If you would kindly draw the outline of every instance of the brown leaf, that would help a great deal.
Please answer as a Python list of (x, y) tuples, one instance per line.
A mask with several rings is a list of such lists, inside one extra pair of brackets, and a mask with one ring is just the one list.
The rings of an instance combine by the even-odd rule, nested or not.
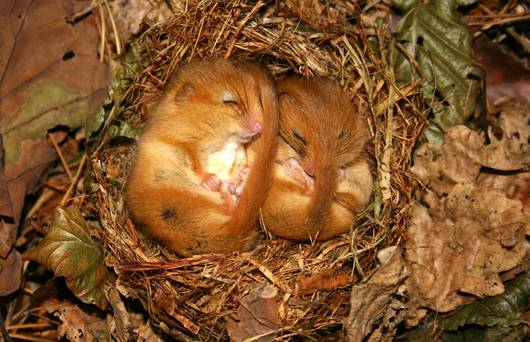
[(506, 171), (524, 169), (530, 167), (530, 148), (527, 142), (529, 134), (528, 129), (519, 123), (525, 124), (530, 118), (530, 110), (521, 110), (516, 112), (512, 111), (503, 112), (500, 117), (501, 126), (505, 131), (502, 139), (495, 138), (490, 128), (489, 137), (491, 141), (487, 146), (485, 142), (485, 135), (477, 133), (465, 126), (453, 126), (444, 137), (445, 142), (443, 145), (427, 144), (422, 145), (417, 151), (414, 166), (410, 169), (426, 185), (440, 195), (447, 194), (456, 183), (473, 182), (478, 176), (482, 166), (493, 169)]
[(90, 315), (71, 302), (65, 301), (61, 302), (55, 298), (44, 303), (43, 306), (47, 311), (49, 313), (54, 313), (62, 323), (58, 329), (59, 336), (65, 338), (69, 341), (80, 342), (103, 341), (110, 341), (110, 335), (104, 318), (101, 318), (94, 314)]
[(499, 273), (513, 268), (521, 261), (528, 249), (528, 243), (524, 240), (530, 220), (522, 210), (522, 202), (515, 200), (509, 200), (502, 191), (479, 187), (473, 184), (456, 184), (445, 200), (432, 195), (427, 197), (429, 209), (417, 204), (413, 209), (412, 222), (407, 231), (406, 260), (410, 263), (411, 271), (409, 290), (420, 304), (440, 312), (446, 312), (454, 309), (469, 300), (468, 294), (480, 297), (496, 295), (502, 293), (504, 289)]
[(508, 176), (504, 175), (488, 174), (481, 174), (477, 182), (482, 187), (494, 189), (504, 192), (508, 198), (521, 201), (523, 205), (523, 210), (528, 217), (530, 217), (530, 175), (529, 171), (524, 173), (520, 173)]
[(22, 271), (22, 259), (20, 254), (13, 248), (6, 256), (0, 259), (0, 297), (5, 296), (14, 292), (20, 287)]
[(483, 35), (473, 42), (473, 49), (475, 57), (483, 67), (487, 73), (487, 90), (488, 100), (493, 104), (498, 100), (504, 97), (509, 97), (516, 98), (523, 100), (530, 98), (530, 71), (523, 66), (522, 64), (509, 54), (505, 53), (500, 49), (498, 44), (495, 44)]
[(16, 163), (11, 165), (7, 165), (4, 171), (4, 178), (7, 183), (7, 189), (9, 197), (9, 201), (12, 206), (11, 214), (15, 217), (10, 220), (4, 218), (0, 220), (0, 285), (0, 296), (6, 295), (14, 291), (20, 287), (22, 261), (19, 253), (14, 250), (14, 244), (16, 239), (20, 216), (23, 208), (24, 199), (27, 193), (34, 191), (40, 182), (39, 176), (45, 171), (48, 166), (55, 158), (54, 152), (45, 141), (38, 142), (28, 141), (24, 141), (21, 146), (22, 154), (20, 160)]
[[(46, 141), (47, 130), (59, 125), (65, 125), (73, 128), (80, 127), (99, 104), (106, 92), (107, 76), (106, 66), (97, 61), (97, 31), (93, 24), (94, 17), (90, 16), (72, 25), (66, 22), (66, 17), (72, 13), (73, 2), (68, 0), (51, 1), (41, 0), (7, 0), (0, 3), (0, 25), (5, 28), (0, 33), (0, 132), (3, 150), (0, 180), (0, 214), (11, 218), (3, 221), (0, 231), (0, 259), (11, 253), (17, 232), (25, 196), (36, 190), (41, 177), (49, 164), (55, 160), (55, 154)], [(15, 277), (19, 270), (3, 267), (0, 271), (0, 283)]]
[[(134, 35), (138, 34), (143, 21), (147, 22), (149, 26), (152, 26), (163, 22), (172, 16), (171, 10), (168, 6), (168, 2), (163, 1), (128, 0), (130, 1), (114, 1), (109, 3), (112, 10), (114, 18), (116, 22), (119, 36), (121, 42), (126, 42)], [(174, 1), (173, 4), (178, 6), (182, 6), (181, 1)]]
[(7, 181), (4, 172), (4, 165), (3, 158), (4, 154), (3, 143), (2, 135), (0, 133), (0, 216), (11, 217), (13, 216), (12, 211), (12, 205), (7, 185)]
[(240, 305), (236, 314), (231, 318), (227, 318), (227, 330), (231, 340), (236, 342), (245, 340), (250, 338), (254, 341), (262, 342), (275, 340), (278, 330), (281, 326), (281, 322), (279, 314), (279, 309), (278, 292), (277, 288), (271, 285), (264, 286), (262, 285), (256, 285), (251, 292), (240, 300)]
[[(369, 335), (372, 331), (377, 322), (382, 321), (379, 328), (389, 330), (395, 329), (401, 319), (393, 319), (403, 307), (394, 297), (399, 288), (408, 275), (408, 271), (402, 258), (400, 248), (393, 246), (379, 252), (378, 258), (382, 264), (366, 281), (358, 285), (354, 285), (352, 289), (351, 304), (350, 313), (345, 323), (346, 332), (348, 341), (361, 341)], [(376, 331), (377, 335), (382, 338), (382, 333)]]
[(113, 336), (117, 341), (124, 342), (129, 340), (129, 327), (131, 326), (129, 314), (121, 297), (117, 289), (113, 287), (109, 287), (106, 291), (106, 297), (108, 301), (112, 308), (113, 314), (112, 324), (116, 326), (114, 327), (115, 333)]
[(32, 1), (26, 0), (18, 1), (10, 0), (3, 2), (3, 9), (0, 23), (5, 27), (10, 27), (10, 30), (3, 30), (0, 63), (3, 67), (0, 88), (0, 128), (4, 138), (5, 158), (6, 165), (16, 162), (20, 156), (20, 142), (29, 139), (36, 140), (45, 138), (48, 129), (61, 125), (76, 127), (83, 125), (88, 116), (92, 115), (106, 93), (107, 77), (107, 68), (97, 60), (97, 31), (92, 23), (93, 17), (82, 20), (73, 25), (67, 23), (66, 18), (72, 7), (72, 2), (67, 0), (54, 1), (36, 0)]
[(56, 158), (55, 152), (46, 141), (38, 141), (26, 140), (21, 143), (20, 149), (22, 153), (19, 160), (15, 163), (6, 165), (4, 172), (11, 204), (12, 204), (12, 214), (14, 226), (18, 226), (26, 194), (34, 192), (38, 187), (41, 181), (41, 177), (49, 166)]
[(309, 276), (300, 278), (298, 282), (299, 289), (298, 294), (303, 296), (314, 293), (320, 290), (330, 290), (344, 287), (352, 283), (352, 277), (349, 270), (338, 268), (333, 269), (325, 269)]
[[(419, 148), (412, 170), (432, 191), (423, 194), (421, 199), (426, 206), (416, 203), (413, 208), (411, 225), (407, 229), (406, 260), (410, 263), (411, 275), (407, 283), (413, 301), (417, 301), (418, 305), (442, 312), (450, 311), (476, 297), (490, 296), (502, 293), (504, 289), (499, 273), (510, 270), (519, 264), (529, 249), (525, 235), (530, 234), (530, 213), (527, 208), (530, 175), (525, 171), (530, 165), (530, 151), (527, 141), (530, 133), (527, 126), (530, 115), (528, 104), (511, 102), (502, 105), (498, 123), (502, 136), (495, 137), (491, 128), (488, 135), (491, 141), (486, 145), (485, 137), (464, 126), (457, 126), (450, 129), (443, 145), (426, 144)], [(501, 172), (497, 170), (512, 171), (516, 172)]]

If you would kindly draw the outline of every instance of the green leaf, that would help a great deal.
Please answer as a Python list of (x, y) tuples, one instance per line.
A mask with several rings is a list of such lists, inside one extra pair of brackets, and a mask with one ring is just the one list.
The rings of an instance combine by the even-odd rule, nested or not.
[(44, 238), (39, 245), (25, 254), (25, 258), (45, 265), (54, 272), (55, 276), (65, 276), (68, 288), (80, 299), (86, 303), (92, 303), (103, 309), (108, 305), (104, 291), (104, 283), (111, 283), (115, 280), (104, 264), (104, 255), (100, 245), (91, 238), (87, 225), (78, 208), (70, 207), (66, 208), (58, 207), (54, 219)]
[(124, 95), (132, 81), (149, 63), (146, 52), (139, 39), (135, 39), (131, 43), (118, 69), (113, 75), (111, 82), (112, 95), (116, 105), (119, 105)]
[(89, 136), (93, 133), (99, 130), (102, 126), (105, 120), (106, 113), (104, 107), (100, 105), (96, 111), (93, 116), (92, 116), (87, 120), (86, 131), (87, 136)]
[(460, 341), (520, 341), (526, 334), (527, 324), (521, 312), (527, 307), (530, 294), (530, 272), (526, 272), (509, 281), (505, 285), (505, 290), (503, 294), (478, 300), (448, 315), (437, 316), (428, 320), (417, 328), (402, 335), (398, 340), (415, 341), (425, 341), (432, 340), (441, 329), (443, 341), (455, 342)]
[(505, 292), (499, 296), (489, 297), (474, 302), (462, 308), (452, 315), (443, 320), (441, 325), (444, 330), (456, 330), (462, 327), (470, 325), (476, 325), (489, 328), (494, 327), (500, 330), (503, 334), (507, 334), (524, 324), (525, 320), (521, 312), (527, 305), (530, 294), (530, 273), (527, 272), (521, 275), (507, 283)]
[(139, 130), (136, 128), (132, 126), (127, 122), (125, 121), (121, 121), (119, 126), (115, 125), (112, 125), (109, 129), (109, 134), (111, 138), (120, 137), (124, 137), (132, 139), (136, 139), (138, 138)]
[[(459, 23), (456, 13), (457, 1), (451, 0), (429, 1), (426, 5), (418, 1), (404, 0), (393, 0), (392, 5), (403, 10), (408, 10), (398, 25), (398, 39), (404, 51), (397, 50), (393, 62), (397, 81), (401, 83), (408, 83), (414, 81), (421, 81), (421, 95), (426, 102), (432, 105), (432, 111), (433, 115), (425, 129), (424, 134), (429, 142), (441, 144), (443, 140), (443, 134), (451, 127), (458, 124), (463, 124), (475, 110), (480, 89), (480, 81), (483, 76), (480, 67), (472, 65), (471, 50), (471, 35), (465, 26)], [(419, 71), (412, 65), (417, 64)]]

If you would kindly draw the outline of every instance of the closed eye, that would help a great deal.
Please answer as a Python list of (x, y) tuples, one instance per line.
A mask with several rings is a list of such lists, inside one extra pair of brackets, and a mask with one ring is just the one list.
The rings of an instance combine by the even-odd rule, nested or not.
[(222, 94), (221, 99), (223, 103), (228, 104), (239, 104), (239, 103), (236, 98), (232, 93), (228, 91), (224, 91)]
[(305, 139), (296, 132), (293, 132), (293, 135), (301, 144), (306, 145), (306, 143)]

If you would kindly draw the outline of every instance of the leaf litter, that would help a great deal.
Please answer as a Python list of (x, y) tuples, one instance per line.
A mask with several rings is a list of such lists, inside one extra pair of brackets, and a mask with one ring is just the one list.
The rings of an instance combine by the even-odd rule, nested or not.
[[(419, 202), (414, 205), (407, 239), (406, 260), (411, 263), (410, 291), (414, 292), (419, 305), (441, 312), (453, 310), (475, 297), (496, 296), (505, 290), (499, 274), (512, 269), (523, 261), (529, 252), (530, 218), (522, 200), (528, 193), (528, 172), (530, 165), (530, 150), (526, 141), (528, 137), (528, 127), (523, 127), (530, 115), (529, 104), (515, 104), (501, 109), (499, 124), (504, 133), (500, 139), (492, 135), (492, 129), (488, 130), (489, 145), (485, 141), (486, 135), (480, 135), (464, 126), (455, 126), (448, 131), (443, 145), (425, 144), (418, 149), (414, 166), (411, 170), (430, 191), (420, 194)], [(501, 186), (491, 178), (504, 178), (502, 185), (511, 182), (527, 184), (523, 194), (509, 187)], [(515, 171), (510, 175), (498, 175), (487, 173), (488, 170)]]
[(83, 126), (87, 118), (91, 115), (106, 92), (107, 81), (106, 66), (97, 61), (96, 52), (97, 35), (94, 23), (84, 19), (71, 26), (66, 20), (73, 8), (71, 1), (19, 1), (9, 0), (3, 2), (0, 11), (0, 25), (5, 28), (0, 33), (0, 131), (3, 149), (0, 191), (3, 218), (0, 227), (0, 289), (0, 295), (7, 295), (20, 287), (21, 263), (20, 255), (14, 247), (26, 195), (34, 192), (41, 186), (41, 178), (56, 159), (55, 151), (46, 140), (48, 130), (60, 125), (76, 128)]

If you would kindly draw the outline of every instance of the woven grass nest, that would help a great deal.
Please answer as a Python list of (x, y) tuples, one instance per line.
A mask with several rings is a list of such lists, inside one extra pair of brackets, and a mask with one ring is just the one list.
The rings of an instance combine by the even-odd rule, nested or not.
[[(375, 266), (375, 256), (378, 250), (401, 243), (408, 216), (414, 184), (408, 172), (412, 151), (426, 119), (426, 112), (414, 84), (398, 87), (392, 78), (391, 55), (395, 48), (388, 32), (357, 17), (358, 21), (346, 20), (356, 16), (355, 9), (341, 6), (326, 10), (327, 15), (336, 14), (329, 20), (317, 22), (302, 16), (287, 5), (263, 2), (232, 1), (228, 2), (196, 1), (175, 9), (176, 15), (166, 23), (148, 28), (139, 40), (149, 54), (150, 65), (138, 74), (127, 90), (120, 113), (120, 119), (142, 126), (141, 107), (146, 99), (155, 96), (175, 69), (196, 58), (215, 56), (255, 60), (267, 66), (276, 77), (292, 71), (302, 75), (318, 75), (337, 79), (348, 92), (355, 106), (368, 122), (372, 143), (368, 148), (375, 165), (376, 189), (369, 205), (352, 224), (351, 232), (326, 242), (308, 244), (274, 238), (263, 229), (263, 241), (253, 252), (239, 254), (198, 256), (184, 259), (143, 236), (128, 218), (123, 192), (135, 145), (130, 143), (117, 143), (108, 137), (108, 129), (101, 133), (103, 144), (91, 154), (91, 163), (97, 185), (92, 195), (94, 206), (102, 224), (97, 232), (106, 252), (106, 262), (118, 275), (118, 288), (122, 294), (139, 300), (155, 324), (171, 335), (181, 339), (196, 338), (200, 340), (227, 339), (226, 318), (235, 313), (242, 299), (259, 283), (277, 287), (283, 327), (277, 337), (301, 335), (317, 337), (327, 335), (330, 329), (339, 327), (348, 314), (352, 284), (362, 280)], [(331, 283), (321, 279), (335, 279)]]

